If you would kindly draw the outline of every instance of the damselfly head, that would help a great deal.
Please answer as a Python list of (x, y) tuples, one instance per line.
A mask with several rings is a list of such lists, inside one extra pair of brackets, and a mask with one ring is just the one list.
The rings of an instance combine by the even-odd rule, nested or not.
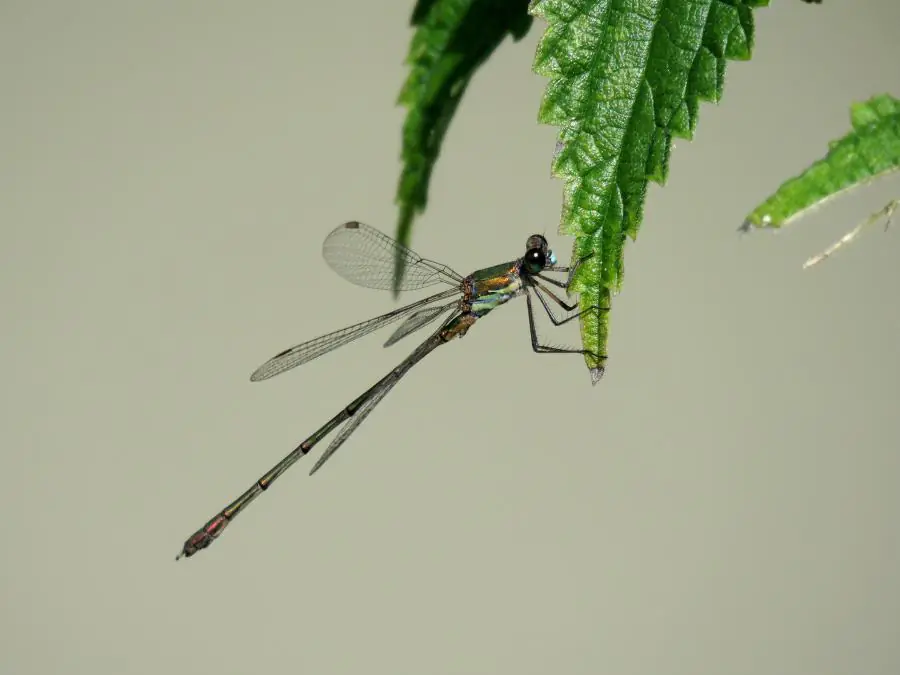
[(528, 273), (535, 274), (540, 273), (547, 265), (556, 265), (556, 259), (554, 254), (549, 248), (546, 238), (538, 234), (529, 237), (526, 243), (526, 253), (523, 259), (524, 268)]

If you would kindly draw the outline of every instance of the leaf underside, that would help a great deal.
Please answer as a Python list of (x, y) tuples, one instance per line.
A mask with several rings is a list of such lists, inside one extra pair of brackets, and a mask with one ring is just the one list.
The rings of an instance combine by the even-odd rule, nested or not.
[(830, 142), (827, 154), (798, 175), (786, 181), (770, 196), (749, 214), (742, 228), (780, 228), (795, 220), (808, 210), (855, 186), (866, 183), (890, 172), (900, 169), (900, 100), (887, 94), (882, 94), (851, 106), (851, 131), (841, 138)]
[[(526, 34), (533, 20), (527, 13), (528, 0), (419, 0), (413, 11), (411, 22), (415, 29), (406, 61), (411, 69), (398, 98), (398, 103), (408, 108), (402, 137), (402, 169), (395, 200), (399, 208), (396, 240), (408, 246), (414, 217), (425, 209), (431, 175), (452, 117), (475, 71), (509, 34), (517, 41)], [(395, 293), (403, 274), (403, 259), (398, 257), (395, 268), (394, 283)]]
[[(533, 0), (529, 12), (546, 20), (547, 26), (536, 53), (533, 70), (549, 79), (539, 112), (539, 121), (559, 127), (557, 150), (552, 163), (552, 174), (564, 180), (564, 199), (559, 233), (574, 236), (573, 260), (589, 256), (577, 274), (571, 290), (580, 293), (580, 308), (609, 308), (611, 296), (621, 288), (624, 270), (623, 255), (626, 235), (634, 239), (640, 226), (648, 179), (664, 185), (673, 136), (691, 140), (697, 124), (700, 101), (721, 100), (727, 59), (749, 60), (754, 36), (753, 8), (767, 5), (769, 0)], [(602, 373), (608, 330), (606, 311), (582, 313), (581, 329), (584, 348), (601, 357), (586, 356), (586, 363), (593, 373)]]

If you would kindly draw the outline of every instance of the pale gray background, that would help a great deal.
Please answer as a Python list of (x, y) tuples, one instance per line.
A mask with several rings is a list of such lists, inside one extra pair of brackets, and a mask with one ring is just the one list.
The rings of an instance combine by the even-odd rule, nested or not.
[[(754, 203), (848, 130), (848, 104), (886, 89), (900, 94), (900, 6), (895, 2), (829, 2), (822, 8), (789, 1), (759, 12), (755, 60), (730, 66), (724, 103), (703, 106), (696, 142), (678, 141), (667, 188), (652, 187), (640, 236), (628, 249), (625, 291), (615, 299), (609, 372), (594, 389), (580, 358), (535, 356), (528, 343), (524, 302), (507, 307), (414, 370), (320, 474), (307, 480), (305, 460), (239, 520), (212, 549), (178, 565), (172, 561), (184, 538), (303, 438), (405, 355), (412, 343), (384, 350), (376, 337), (265, 384), (249, 384), (250, 371), (283, 347), (394, 307), (390, 294), (356, 288), (333, 275), (321, 259), (321, 240), (336, 224), (355, 217), (392, 232), (402, 110), (393, 106), (404, 77), (412, 2), (4, 3), (0, 12), (3, 370), (0, 523), (0, 672), (13, 674), (244, 673), (488, 674), (884, 674), (900, 672), (900, 542), (898, 234), (874, 231), (821, 267), (802, 273), (801, 264), (899, 191), (896, 178), (839, 201), (789, 232), (739, 237), (734, 230)], [(414, 247), (465, 272), (519, 255), (526, 235), (545, 230), (565, 260), (572, 241), (556, 235), (562, 184), (547, 177), (556, 131), (534, 123), (545, 80), (530, 73), (541, 22), (521, 44), (505, 43), (471, 85), (436, 171), (429, 211), (414, 233)], [(575, 328), (552, 339), (577, 341)]]

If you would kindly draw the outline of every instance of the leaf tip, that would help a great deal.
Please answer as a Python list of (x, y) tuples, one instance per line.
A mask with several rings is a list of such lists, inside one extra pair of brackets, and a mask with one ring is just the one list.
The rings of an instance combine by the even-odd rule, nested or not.
[(761, 216), (754, 214), (748, 216), (737, 229), (739, 233), (744, 234), (748, 233), (753, 229), (763, 229), (775, 227), (772, 216), (769, 214), (765, 214)]

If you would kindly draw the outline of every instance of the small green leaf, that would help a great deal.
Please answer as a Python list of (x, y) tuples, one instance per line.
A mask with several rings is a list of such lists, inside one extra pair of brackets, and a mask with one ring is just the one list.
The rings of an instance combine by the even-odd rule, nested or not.
[[(402, 169), (395, 200), (399, 208), (397, 240), (408, 246), (414, 217), (425, 210), (431, 174), (438, 157), (445, 134), (464, 92), (476, 70), (509, 34), (517, 41), (526, 34), (533, 19), (527, 14), (527, 0), (419, 0), (413, 12), (411, 23), (415, 28), (406, 62), (410, 65), (410, 72), (397, 100), (408, 109), (402, 139)], [(404, 258), (397, 257), (394, 278), (395, 289), (404, 272)]]
[(758, 228), (780, 228), (794, 221), (809, 209), (842, 192), (900, 168), (900, 100), (885, 93), (873, 97), (867, 101), (853, 104), (851, 108), (852, 130), (842, 138), (829, 142), (829, 152), (800, 174), (784, 182), (777, 190), (748, 215), (741, 229)]
[[(663, 185), (667, 177), (669, 155), (673, 137), (691, 138), (696, 128), (700, 100), (718, 101), (722, 95), (726, 59), (748, 59), (753, 45), (753, 7), (766, 6), (769, 0), (533, 0), (529, 12), (548, 21), (534, 60), (533, 71), (549, 78), (538, 120), (561, 128), (551, 173), (565, 180), (560, 232), (575, 236), (573, 260), (591, 256), (578, 271), (571, 290), (580, 293), (580, 308), (608, 308), (623, 279), (625, 236), (636, 237), (641, 222), (648, 179)], [(609, 311), (585, 312), (581, 319), (582, 345), (596, 356), (585, 357), (593, 378), (599, 377), (605, 360)]]

